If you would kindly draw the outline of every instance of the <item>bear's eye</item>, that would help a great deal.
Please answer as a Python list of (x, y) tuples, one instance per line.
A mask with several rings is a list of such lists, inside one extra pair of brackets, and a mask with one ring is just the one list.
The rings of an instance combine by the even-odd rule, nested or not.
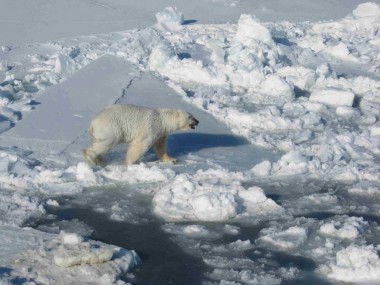
[(189, 114), (188, 119), (191, 119), (191, 116)]

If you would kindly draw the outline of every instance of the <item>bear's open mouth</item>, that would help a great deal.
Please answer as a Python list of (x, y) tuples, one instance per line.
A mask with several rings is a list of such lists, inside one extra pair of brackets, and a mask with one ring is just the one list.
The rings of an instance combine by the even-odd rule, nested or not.
[(189, 125), (189, 126), (191, 129), (195, 129), (195, 125), (196, 127), (199, 123), (199, 121), (197, 119), (193, 118), (192, 117), (192, 121)]

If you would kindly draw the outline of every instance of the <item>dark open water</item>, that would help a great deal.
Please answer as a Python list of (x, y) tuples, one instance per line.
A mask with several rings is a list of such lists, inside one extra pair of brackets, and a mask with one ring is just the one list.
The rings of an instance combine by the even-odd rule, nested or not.
[[(83, 197), (63, 198), (59, 201), (60, 207), (46, 207), (47, 216), (30, 222), (26, 225), (39, 229), (49, 231), (49, 228), (57, 230), (57, 225), (63, 221), (76, 223), (81, 222), (86, 224), (92, 231), (87, 238), (129, 249), (135, 250), (141, 259), (142, 264), (133, 269), (131, 273), (124, 277), (123, 280), (137, 285), (165, 285), (170, 284), (187, 285), (210, 284), (220, 284), (218, 280), (212, 280), (208, 275), (214, 269), (205, 264), (201, 254), (190, 254), (180, 247), (174, 236), (165, 232), (162, 227), (165, 223), (152, 215), (150, 211), (151, 203), (149, 199), (142, 198), (140, 194), (133, 194), (126, 198), (124, 189), (119, 192), (106, 192), (109, 190), (90, 191), (83, 193)], [(255, 247), (254, 249), (243, 251), (241, 257), (247, 258), (255, 263), (254, 268), (249, 268), (254, 272), (259, 268), (264, 272), (276, 273), (282, 268), (296, 267), (301, 273), (294, 279), (282, 280), (281, 285), (299, 285), (303, 284), (314, 285), (327, 285), (332, 283), (321, 279), (313, 273), (318, 265), (312, 260), (301, 256), (288, 254), (284, 252), (277, 252), (262, 248)], [(219, 238), (205, 241), (199, 238), (199, 244), (216, 246), (228, 244), (237, 240), (250, 240), (252, 245), (257, 238), (261, 229), (267, 226), (267, 221), (254, 226), (239, 225), (240, 231), (238, 235), (223, 235)], [(128, 209), (134, 218), (117, 221), (110, 219), (110, 211), (95, 211), (100, 204), (107, 210), (110, 206), (107, 202), (116, 200), (125, 205), (125, 199), (131, 199)], [(223, 228), (223, 224), (201, 224), (212, 231)], [(233, 268), (238, 271), (248, 268)], [(137, 190), (130, 193), (138, 193)], [(123, 196), (118, 196), (121, 192)]]

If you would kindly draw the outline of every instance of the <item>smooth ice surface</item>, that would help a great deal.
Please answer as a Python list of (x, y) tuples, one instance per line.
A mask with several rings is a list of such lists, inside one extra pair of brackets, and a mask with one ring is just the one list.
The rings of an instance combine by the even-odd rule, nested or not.
[(65, 142), (68, 143), (72, 141), (88, 128), (92, 118), (106, 106), (112, 104), (122, 95), (122, 91), (128, 84), (138, 73), (136, 69), (131, 65), (118, 58), (110, 56), (105, 56), (81, 69), (76, 76), (65, 81), (60, 84), (50, 88), (35, 99), (38, 104), (35, 108), (35, 112), (30, 112), (25, 115), (25, 119), (20, 121), (17, 126), (4, 135), (13, 139), (23, 138), (24, 139)]
[[(132, 2), (121, 0), (101, 1), (95, 0), (78, 2), (74, 0), (69, 0), (64, 2), (57, 0), (50, 1), (30, 0), (27, 4), (22, 0), (3, 1), (0, 13), (2, 19), (0, 45), (11, 45), (60, 39), (74, 36), (118, 31), (136, 28), (142, 28), (154, 25), (156, 21), (155, 14), (167, 7), (173, 5), (173, 1), (163, 0), (144, 2)], [(265, 21), (279, 21), (283, 20), (300, 21), (313, 21), (333, 19), (338, 19), (346, 15), (354, 9), (363, 0), (348, 0), (343, 4), (329, 0), (316, 3), (312, 0), (300, 1), (271, 0), (264, 3), (258, 0), (199, 0), (195, 2), (183, 1), (176, 1), (175, 5), (186, 17), (189, 22), (198, 22), (204, 24), (235, 22), (242, 13), (255, 14)], [(302, 13), (296, 10), (302, 8)], [(8, 11), (18, 11), (12, 14)]]

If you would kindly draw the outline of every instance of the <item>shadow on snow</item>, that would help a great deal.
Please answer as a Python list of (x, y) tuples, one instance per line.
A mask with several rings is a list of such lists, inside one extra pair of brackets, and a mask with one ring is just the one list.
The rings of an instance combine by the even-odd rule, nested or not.
[(200, 151), (204, 149), (210, 148), (223, 147), (234, 147), (249, 144), (249, 142), (245, 139), (237, 136), (224, 134), (217, 134), (195, 133), (177, 133), (168, 136), (168, 146), (170, 153), (176, 156), (183, 155)]

